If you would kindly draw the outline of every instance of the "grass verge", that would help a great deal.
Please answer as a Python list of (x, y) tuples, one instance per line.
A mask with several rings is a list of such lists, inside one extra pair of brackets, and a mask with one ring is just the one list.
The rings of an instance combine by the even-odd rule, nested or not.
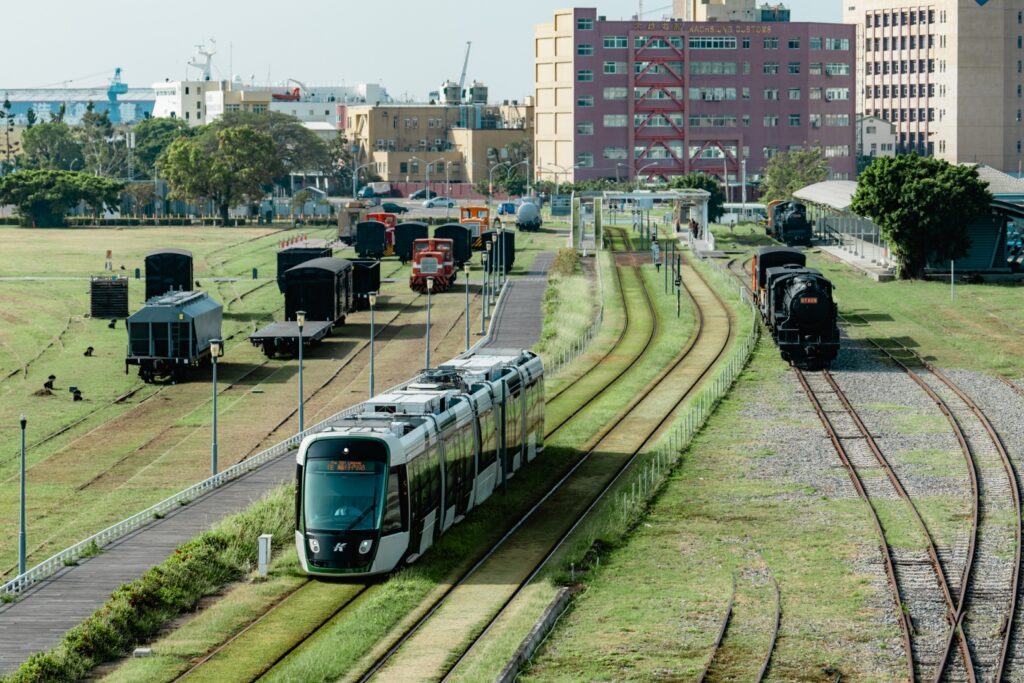
[(277, 547), (291, 541), (293, 525), (293, 488), (286, 486), (276, 490), (246, 510), (226, 519), (209, 531), (182, 545), (165, 561), (116, 591), (99, 611), (66, 634), (62, 642), (51, 651), (34, 655), (16, 671), (2, 679), (6, 683), (45, 681), (56, 682), (80, 680), (97, 665), (128, 653), (136, 645), (151, 637), (172, 619), (196, 606), (201, 598), (219, 591), (226, 583), (241, 578), (251, 571), (256, 559), (256, 539), (262, 533), (272, 533)]

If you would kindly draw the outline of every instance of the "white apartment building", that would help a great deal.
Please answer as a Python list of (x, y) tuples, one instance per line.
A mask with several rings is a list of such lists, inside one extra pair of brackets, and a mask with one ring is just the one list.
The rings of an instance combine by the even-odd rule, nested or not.
[(191, 126), (203, 125), (208, 122), (206, 106), (206, 94), (212, 88), (219, 88), (219, 82), (202, 80), (172, 81), (153, 84), (155, 99), (152, 116), (156, 118), (179, 118), (184, 120)]
[(857, 156), (878, 157), (891, 157), (895, 156), (896, 143), (897, 137), (895, 125), (883, 119), (873, 116), (859, 116), (857, 120)]
[(935, 0), (927, 3), (902, 0), (844, 0), (844, 22), (857, 25), (857, 53), (858, 113), (887, 120), (895, 125), (897, 152), (920, 151), (955, 163), (980, 162), (1004, 171), (1015, 172), (1021, 168), (1024, 137), (1024, 0)]

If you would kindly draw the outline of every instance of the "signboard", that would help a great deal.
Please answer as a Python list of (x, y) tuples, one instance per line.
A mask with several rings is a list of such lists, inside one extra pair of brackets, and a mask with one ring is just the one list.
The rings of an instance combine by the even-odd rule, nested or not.
[(571, 216), (571, 202), (572, 196), (563, 194), (553, 194), (550, 199), (551, 215), (554, 216)]

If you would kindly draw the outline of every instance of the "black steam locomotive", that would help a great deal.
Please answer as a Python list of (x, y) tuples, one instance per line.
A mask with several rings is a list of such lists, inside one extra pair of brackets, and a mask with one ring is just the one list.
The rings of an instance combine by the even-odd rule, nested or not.
[(840, 337), (837, 322), (838, 311), (832, 295), (833, 285), (819, 271), (806, 267), (806, 257), (801, 251), (787, 248), (761, 248), (752, 262), (752, 284), (762, 317), (780, 350), (782, 358), (794, 365), (808, 369), (817, 369), (828, 366), (838, 355)]
[(806, 206), (802, 203), (790, 201), (781, 203), (773, 207), (770, 225), (771, 236), (789, 246), (798, 245), (810, 246), (813, 234), (812, 227), (807, 218)]

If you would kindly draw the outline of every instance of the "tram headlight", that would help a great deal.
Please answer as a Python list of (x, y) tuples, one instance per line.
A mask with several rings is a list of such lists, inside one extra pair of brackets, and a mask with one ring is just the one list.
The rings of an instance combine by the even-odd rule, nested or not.
[(372, 548), (373, 542), (371, 539), (366, 539), (361, 542), (358, 549), (360, 554), (365, 554), (369, 553)]

